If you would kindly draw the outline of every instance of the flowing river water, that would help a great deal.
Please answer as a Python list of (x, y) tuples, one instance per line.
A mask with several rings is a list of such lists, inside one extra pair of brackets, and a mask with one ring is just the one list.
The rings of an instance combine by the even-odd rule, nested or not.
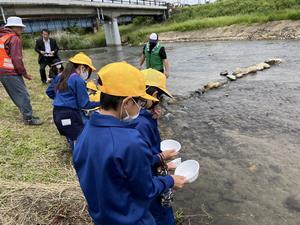
[[(248, 225), (300, 225), (300, 66), (299, 62), (300, 52), (300, 41), (227, 41), (225, 42), (173, 43), (165, 45), (171, 65), (171, 76), (168, 81), (168, 87), (173, 94), (182, 96), (173, 101), (165, 104), (166, 115), (161, 119), (160, 124), (163, 138), (172, 138), (181, 142), (182, 146), (179, 156), (185, 159), (194, 159), (199, 161), (201, 168), (201, 173), (197, 181), (176, 192), (175, 203), (175, 209), (183, 209), (185, 217), (183, 224)], [(219, 72), (226, 69), (230, 71), (238, 67), (262, 62), (271, 57), (277, 57), (282, 59), (283, 63), (272, 68), (230, 83), (219, 89), (210, 91), (201, 96), (188, 97), (190, 93), (201, 87), (208, 82), (220, 78)], [(108, 63), (123, 60), (138, 66), (138, 58), (142, 51), (140, 47), (122, 47), (122, 49), (110, 48), (103, 48), (88, 51), (98, 68)]]

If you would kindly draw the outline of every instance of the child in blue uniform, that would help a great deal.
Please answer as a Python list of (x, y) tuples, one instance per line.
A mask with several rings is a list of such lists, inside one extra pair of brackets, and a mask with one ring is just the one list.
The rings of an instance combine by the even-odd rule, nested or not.
[(49, 97), (54, 99), (53, 104), (54, 107), (53, 112), (53, 116), (54, 122), (58, 130), (61, 135), (66, 136), (67, 140), (75, 142), (82, 130), (84, 125), (81, 116), (81, 109), (87, 109), (94, 108), (100, 106), (100, 102), (90, 102), (86, 87), (85, 80), (89, 78), (91, 71), (95, 71), (95, 67), (92, 64), (92, 60), (87, 56), (83, 53), (79, 53), (70, 59), (61, 75), (57, 76), (54, 80), (49, 87), (46, 92)]
[[(158, 175), (158, 168), (166, 165), (166, 162), (161, 162), (161, 159), (165, 160), (169, 160), (177, 154), (175, 150), (170, 150), (161, 152), (160, 148), (160, 144), (161, 140), (159, 131), (157, 121), (158, 102), (155, 102), (148, 100), (141, 111), (139, 117), (135, 121), (138, 123), (136, 127), (139, 132), (141, 133), (142, 137), (148, 145), (155, 159), (152, 165), (152, 171), (154, 175)], [(159, 196), (152, 201), (150, 208), (151, 213), (155, 219), (157, 225), (175, 225), (175, 221), (173, 211), (171, 205), (171, 199), (165, 198), (170, 195), (162, 195), (164, 196)], [(156, 98), (160, 99), (163, 94), (172, 97), (170, 93), (166, 90), (166, 76), (162, 73), (153, 69), (142, 70), (145, 78), (146, 89), (146, 93)], [(160, 154), (164, 157), (159, 157)], [(171, 193), (171, 190), (168, 192)]]
[(140, 71), (134, 67), (124, 62), (110, 64), (102, 68), (99, 73), (102, 83), (100, 88), (101, 92), (101, 108), (96, 112), (92, 114), (84, 129), (77, 140), (73, 154), (73, 162), (79, 179), (80, 185), (88, 204), (89, 213), (92, 218), (95, 225), (156, 225), (155, 221), (149, 211), (149, 207), (152, 200), (161, 194), (173, 187), (181, 188), (185, 182), (185, 178), (180, 176), (153, 176), (151, 171), (152, 155), (147, 144), (143, 140), (140, 134), (135, 128), (136, 123), (130, 122), (139, 115), (141, 98), (157, 101), (158, 100), (146, 94), (144, 78)]

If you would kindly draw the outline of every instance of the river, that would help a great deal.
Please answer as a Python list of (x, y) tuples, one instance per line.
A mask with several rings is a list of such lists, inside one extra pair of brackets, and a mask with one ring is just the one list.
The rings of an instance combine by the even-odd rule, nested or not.
[[(199, 88), (209, 81), (221, 78), (218, 73), (226, 69), (230, 71), (237, 67), (250, 65), (261, 62), (268, 58), (277, 57), (282, 59), (284, 63), (266, 70), (231, 83), (217, 90), (213, 90), (198, 97), (178, 98), (176, 102), (170, 103), (165, 105), (167, 116), (163, 117), (160, 123), (163, 138), (174, 138), (181, 142), (183, 147), (179, 155), (184, 159), (195, 159), (199, 161), (201, 166), (201, 173), (199, 179), (176, 193), (175, 204), (175, 209), (182, 209), (185, 215), (183, 224), (190, 225), (206, 224), (225, 225), (300, 225), (300, 86), (300, 66), (299, 62), (300, 50), (300, 41), (226, 41), (224, 42), (174, 43), (165, 44), (171, 65), (171, 76), (167, 84), (173, 94), (184, 96)], [(110, 62), (124, 60), (138, 66), (138, 58), (141, 52), (141, 47), (122, 47), (122, 49), (110, 48), (103, 48), (88, 51), (98, 68)]]

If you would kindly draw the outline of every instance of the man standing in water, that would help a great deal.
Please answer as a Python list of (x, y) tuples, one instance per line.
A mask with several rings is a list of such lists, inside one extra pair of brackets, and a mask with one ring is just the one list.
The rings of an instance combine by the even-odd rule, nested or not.
[(23, 63), (21, 34), (25, 26), (22, 22), (22, 19), (18, 17), (8, 17), (6, 26), (0, 28), (0, 80), (6, 91), (12, 100), (19, 109), (23, 116), (24, 123), (27, 125), (41, 125), (42, 123), (39, 118), (32, 116), (32, 107), (30, 102), (30, 98), (25, 84), (23, 77), (29, 80), (33, 79), (27, 72), (25, 68)]
[(48, 79), (47, 78), (45, 69), (48, 65), (50, 67), (54, 62), (54, 60), (59, 59), (58, 54), (59, 47), (58, 49), (58, 47), (55, 39), (49, 37), (50, 33), (47, 29), (43, 29), (42, 31), (42, 35), (36, 42), (35, 50), (39, 55), (38, 62), (40, 66), (40, 74), (42, 83), (46, 83), (52, 80)]
[(167, 78), (169, 77), (169, 64), (164, 46), (159, 43), (158, 40), (158, 36), (156, 33), (152, 33), (149, 38), (149, 42), (145, 45), (143, 49), (143, 53), (140, 59), (140, 70), (145, 61), (146, 61), (146, 69), (151, 68), (159, 71), (163, 73), (164, 73)]

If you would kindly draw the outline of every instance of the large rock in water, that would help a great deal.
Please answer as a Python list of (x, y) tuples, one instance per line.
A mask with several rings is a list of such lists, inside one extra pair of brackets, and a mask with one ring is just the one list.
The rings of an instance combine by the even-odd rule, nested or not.
[(270, 65), (276, 65), (282, 63), (282, 60), (278, 58), (272, 58), (267, 60), (264, 62)]
[(220, 87), (222, 85), (221, 82), (217, 82), (219, 81), (215, 82), (210, 82), (204, 86), (204, 89), (207, 90), (214, 89)]
[(211, 89), (215, 89), (220, 87), (228, 83), (228, 79), (221, 79), (219, 80), (210, 82), (205, 85), (204, 86), (204, 92)]
[(269, 64), (265, 63), (260, 63), (253, 66), (254, 67), (258, 70), (256, 71), (261, 71), (265, 69), (269, 69), (271, 66)]
[(252, 73), (256, 73), (257, 71), (261, 71), (265, 69), (269, 69), (270, 67), (270, 65), (266, 63), (258, 63), (260, 64), (256, 64), (249, 67), (242, 68), (238, 68), (234, 71), (232, 75), (234, 75), (238, 78), (240, 78), (244, 76)]
[(229, 80), (234, 81), (237, 79), (235, 75), (228, 75), (226, 76)]

